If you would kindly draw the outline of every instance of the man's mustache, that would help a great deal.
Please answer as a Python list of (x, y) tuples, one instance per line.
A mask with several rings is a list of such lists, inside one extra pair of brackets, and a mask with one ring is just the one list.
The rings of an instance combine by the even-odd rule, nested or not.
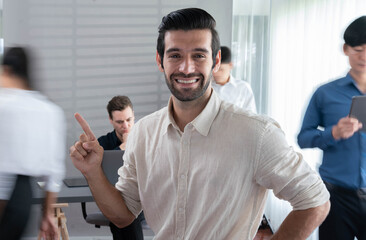
[(171, 79), (174, 78), (179, 78), (179, 77), (183, 78), (187, 78), (198, 77), (203, 79), (204, 78), (203, 74), (199, 73), (192, 73), (188, 74), (180, 73), (176, 73), (171, 75)]

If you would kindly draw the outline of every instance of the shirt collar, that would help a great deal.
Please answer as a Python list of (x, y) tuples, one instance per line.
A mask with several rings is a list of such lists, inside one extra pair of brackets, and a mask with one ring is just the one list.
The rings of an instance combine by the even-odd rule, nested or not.
[(162, 135), (166, 134), (169, 127), (174, 127), (174, 125), (176, 129), (179, 129), (176, 124), (172, 116), (172, 110), (171, 112), (172, 106), (172, 97), (171, 95), (168, 102), (168, 106), (167, 106), (162, 114), (163, 114), (162, 119), (163, 117), (162, 129), (161, 133)]
[(237, 85), (237, 83), (234, 77), (230, 74), (230, 78), (228, 83), (226, 84), (230, 84), (234, 86), (235, 88)]
[(207, 104), (203, 110), (192, 122), (192, 124), (201, 135), (207, 136), (214, 120), (218, 113), (220, 108), (221, 103), (220, 99), (215, 91), (212, 91), (211, 94), (210, 98)]
[[(192, 124), (197, 131), (201, 134), (205, 136), (207, 136), (211, 127), (212, 123), (219, 111), (221, 103), (221, 101), (215, 91), (212, 91), (210, 98), (207, 104), (201, 113), (190, 123), (188, 124)], [(172, 96), (171, 96), (168, 103), (166, 115), (164, 118), (163, 129), (165, 130), (161, 133), (165, 134), (167, 131), (169, 127), (173, 127), (178, 130), (179, 130), (179, 128), (176, 123), (173, 117), (172, 110)]]
[(353, 84), (354, 86), (358, 86), (357, 85), (355, 81), (352, 77), (349, 72), (348, 72), (346, 76), (344, 78), (340, 79), (341, 80), (337, 83), (341, 86), (345, 86), (346, 85)]

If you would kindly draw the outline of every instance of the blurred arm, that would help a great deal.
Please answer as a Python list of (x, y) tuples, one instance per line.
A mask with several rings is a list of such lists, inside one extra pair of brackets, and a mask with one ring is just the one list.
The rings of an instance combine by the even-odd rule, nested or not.
[(41, 236), (45, 239), (57, 239), (58, 235), (58, 231), (55, 219), (54, 220), (54, 215), (52, 207), (52, 203), (53, 204), (56, 202), (57, 194), (53, 192), (48, 192), (47, 190), (43, 205), (43, 210), (41, 224), (40, 228)]
[(312, 148), (317, 147), (323, 150), (327, 148), (336, 144), (338, 142), (334, 138), (332, 134), (332, 127), (325, 127), (321, 131), (318, 126), (322, 126), (322, 115), (321, 110), (320, 103), (318, 103), (317, 94), (315, 93), (312, 97), (310, 101), (306, 111), (304, 117), (300, 132), (297, 137), (298, 141), (298, 145), (302, 148)]

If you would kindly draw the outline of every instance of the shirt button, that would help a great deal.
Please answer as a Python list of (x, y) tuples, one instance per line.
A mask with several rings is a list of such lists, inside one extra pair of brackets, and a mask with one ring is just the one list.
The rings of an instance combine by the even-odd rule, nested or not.
[(182, 174), (181, 177), (181, 179), (185, 179), (185, 175)]
[(179, 211), (182, 212), (183, 212), (183, 208), (179, 208)]

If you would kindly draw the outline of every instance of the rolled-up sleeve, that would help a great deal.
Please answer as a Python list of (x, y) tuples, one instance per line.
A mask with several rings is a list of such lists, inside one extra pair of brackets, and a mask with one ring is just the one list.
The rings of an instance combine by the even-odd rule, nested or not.
[(307, 164), (300, 153), (295, 152), (293, 148), (287, 144), (284, 134), (277, 123), (269, 123), (264, 130), (259, 148), (258, 149), (259, 152), (257, 161), (258, 163), (255, 170), (256, 181), (261, 185), (269, 189), (273, 189), (274, 194), (279, 198), (290, 202), (294, 210), (302, 210), (317, 207), (329, 200), (329, 194), (319, 175)]
[(115, 186), (121, 193), (126, 205), (131, 212), (137, 217), (140, 213), (142, 208), (140, 199), (139, 195), (137, 178), (136, 169), (133, 158), (133, 154), (131, 154), (126, 150), (123, 157), (124, 161), (124, 165), (118, 170), (119, 179)]

